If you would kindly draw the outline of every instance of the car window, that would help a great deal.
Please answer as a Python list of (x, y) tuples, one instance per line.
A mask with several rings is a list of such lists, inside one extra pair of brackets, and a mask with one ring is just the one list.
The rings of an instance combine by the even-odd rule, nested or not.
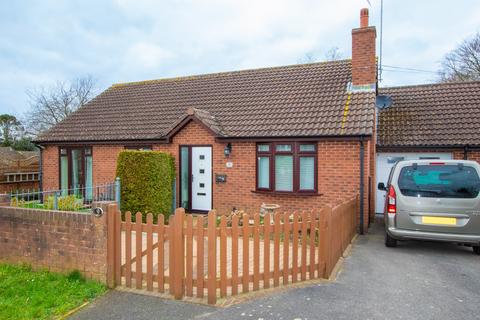
[(391, 169), (389, 175), (387, 182), (387, 185), (390, 185), (392, 180), (393, 174), (397, 165), (396, 163)]
[(406, 196), (445, 198), (473, 198), (477, 197), (480, 191), (480, 179), (476, 169), (470, 166), (452, 165), (413, 165), (402, 168), (398, 180), (398, 186), (402, 194)]

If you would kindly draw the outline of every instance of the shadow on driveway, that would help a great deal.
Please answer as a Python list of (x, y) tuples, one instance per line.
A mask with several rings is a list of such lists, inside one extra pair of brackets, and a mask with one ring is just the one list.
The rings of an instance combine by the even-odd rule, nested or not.
[(226, 308), (216, 308), (116, 291), (111, 292), (74, 316), (72, 319), (279, 319), (480, 319), (480, 257), (473, 254), (471, 248), (448, 244), (416, 241), (400, 242), (398, 248), (386, 248), (383, 244), (383, 231), (381, 223), (376, 223), (368, 235), (358, 237), (350, 256), (346, 258), (342, 270), (335, 282), (284, 291)]

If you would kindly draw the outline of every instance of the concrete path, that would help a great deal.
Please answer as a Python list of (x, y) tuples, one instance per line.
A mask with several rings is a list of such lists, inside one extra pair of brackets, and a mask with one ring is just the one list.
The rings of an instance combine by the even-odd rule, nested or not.
[(383, 244), (383, 232), (378, 223), (369, 235), (359, 237), (353, 248), (351, 256), (347, 257), (336, 282), (283, 291), (225, 308), (216, 308), (116, 291), (111, 292), (71, 318), (75, 319), (280, 319), (480, 319), (480, 257), (473, 254), (471, 248), (462, 247), (452, 244), (417, 242), (403, 242), (396, 248), (386, 248)]

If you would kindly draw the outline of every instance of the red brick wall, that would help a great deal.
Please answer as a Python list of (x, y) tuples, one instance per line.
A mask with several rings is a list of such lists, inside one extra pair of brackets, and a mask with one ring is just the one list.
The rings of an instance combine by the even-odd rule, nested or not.
[(111, 183), (115, 180), (116, 174), (116, 164), (119, 153), (124, 150), (124, 146), (118, 145), (113, 146), (93, 146), (92, 154), (93, 158), (93, 186), (100, 184), (107, 183)]
[[(350, 198), (359, 193), (359, 141), (324, 141), (318, 142), (318, 186), (320, 195), (313, 196), (299, 195), (278, 195), (258, 193), (254, 192), (256, 184), (256, 155), (255, 142), (232, 142), (232, 155), (227, 160), (223, 152), (226, 142), (216, 142), (214, 136), (201, 125), (195, 122), (190, 122), (172, 138), (172, 143), (154, 145), (153, 149), (157, 151), (170, 152), (175, 158), (178, 169), (178, 154), (180, 145), (212, 145), (213, 159), (212, 158), (213, 173), (227, 174), (227, 182), (220, 184), (213, 183), (213, 207), (220, 212), (230, 212), (233, 207), (251, 212), (258, 211), (262, 203), (276, 203), (282, 206), (281, 210), (309, 210), (327, 204), (336, 204), (341, 201)], [(95, 146), (93, 148), (93, 168), (94, 184), (111, 182), (115, 179), (116, 161), (119, 153), (124, 150), (124, 146)], [(365, 226), (368, 227), (368, 176), (373, 172), (371, 156), (373, 151), (370, 141), (365, 140), (365, 187), (364, 216)], [(55, 167), (51, 162), (58, 162), (58, 152), (53, 159), (44, 157), (44, 167)], [(58, 185), (58, 165), (54, 174), (53, 179), (45, 173), (45, 181), (56, 180), (54, 185)], [(233, 168), (226, 168), (226, 161), (233, 162)], [(180, 181), (177, 171), (177, 181)], [(179, 186), (177, 182), (177, 196)]]
[(42, 151), (42, 186), (43, 190), (55, 190), (59, 189), (59, 150), (58, 146), (46, 146)]
[(472, 160), (476, 161), (480, 163), (480, 150), (475, 150), (477, 151), (472, 151), (468, 152), (468, 160)]
[(68, 272), (74, 270), (79, 270), (88, 278), (93, 278), (105, 283), (106, 277), (107, 230), (106, 215), (98, 218), (89, 213), (51, 211), (6, 207), (0, 207), (0, 261), (10, 263), (26, 263), (35, 268), (46, 268), (55, 272)]
[[(480, 150), (468, 150), (467, 153), (467, 160), (471, 160), (476, 161), (480, 163)], [(463, 160), (464, 158), (464, 150), (462, 149), (458, 149), (453, 151), (453, 155), (454, 159), (458, 159)]]

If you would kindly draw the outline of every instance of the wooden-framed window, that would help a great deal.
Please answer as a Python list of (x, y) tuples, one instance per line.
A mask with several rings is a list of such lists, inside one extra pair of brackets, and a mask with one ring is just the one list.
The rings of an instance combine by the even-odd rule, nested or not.
[(276, 142), (274, 143), (257, 143), (256, 148), (256, 153), (257, 157), (256, 162), (256, 191), (264, 191), (294, 193), (317, 193), (317, 146), (315, 142)]
[(93, 188), (93, 167), (92, 148), (87, 146), (85, 147), (59, 147), (59, 185), (64, 194), (81, 194), (88, 199), (92, 198)]

